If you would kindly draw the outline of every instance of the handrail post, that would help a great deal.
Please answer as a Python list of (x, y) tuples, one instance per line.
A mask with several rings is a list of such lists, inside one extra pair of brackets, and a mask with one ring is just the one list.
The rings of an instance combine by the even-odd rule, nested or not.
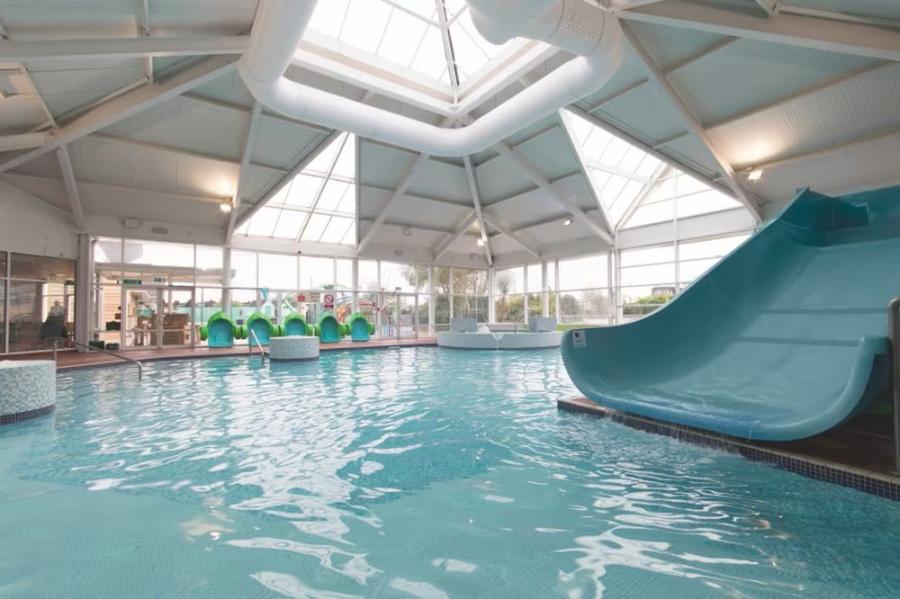
[(891, 376), (893, 407), (893, 427), (895, 471), (900, 472), (900, 297), (896, 297), (891, 300), (888, 309), (889, 335), (891, 350)]
[(58, 338), (54, 337), (53, 342), (53, 359), (54, 363), (58, 365)]

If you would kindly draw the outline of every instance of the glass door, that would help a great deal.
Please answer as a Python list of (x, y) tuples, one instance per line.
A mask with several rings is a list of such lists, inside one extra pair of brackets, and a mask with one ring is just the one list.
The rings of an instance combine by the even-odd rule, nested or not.
[(126, 286), (123, 290), (125, 310), (123, 316), (124, 324), (122, 333), (124, 348), (156, 349), (164, 347), (186, 347), (194, 344), (196, 337), (192, 323), (192, 314), (195, 296), (193, 288)]

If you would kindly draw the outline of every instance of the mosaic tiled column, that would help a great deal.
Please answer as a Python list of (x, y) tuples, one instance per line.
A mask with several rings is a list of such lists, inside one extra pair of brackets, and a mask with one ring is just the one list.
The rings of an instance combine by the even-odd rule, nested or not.
[(46, 360), (31, 360), (27, 361), (0, 361), (0, 424), (8, 424), (49, 413), (54, 409), (56, 400), (56, 371), (55, 362)]

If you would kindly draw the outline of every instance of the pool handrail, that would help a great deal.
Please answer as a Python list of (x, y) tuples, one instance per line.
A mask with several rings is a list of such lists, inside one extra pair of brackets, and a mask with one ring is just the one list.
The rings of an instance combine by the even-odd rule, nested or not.
[[(143, 364), (139, 361), (116, 352), (105, 349), (83, 344), (79, 342), (69, 339), (65, 339), (66, 345), (72, 345), (86, 350), (89, 352), (94, 351), (114, 356), (124, 361), (132, 363), (136, 365), (138, 369), (138, 381), (141, 382), (143, 377)], [(53, 361), (58, 363), (58, 346), (59, 338), (54, 338), (53, 343)]]
[(255, 332), (251, 329), (248, 329), (248, 340), (249, 338), (248, 346), (251, 359), (253, 354), (253, 344), (255, 343), (259, 349), (261, 358), (261, 364), (265, 363), (266, 352), (265, 352), (264, 348)]
[(889, 333), (891, 352), (891, 372), (893, 407), (893, 426), (895, 471), (900, 472), (900, 296), (894, 298), (889, 302), (888, 311)]

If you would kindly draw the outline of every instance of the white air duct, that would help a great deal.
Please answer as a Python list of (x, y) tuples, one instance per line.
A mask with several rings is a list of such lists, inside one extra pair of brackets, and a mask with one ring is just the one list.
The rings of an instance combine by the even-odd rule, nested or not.
[(431, 155), (459, 157), (476, 153), (495, 145), (521, 129), (598, 90), (618, 71), (624, 56), (623, 36), (616, 18), (582, 0), (467, 0), (476, 27), (490, 42), (501, 43), (517, 36), (543, 41), (579, 55), (467, 126), (454, 129), (440, 127), (371, 106), (291, 80), (284, 76), (315, 8), (316, 0), (262, 0), (253, 28), (249, 47), (240, 61), (239, 71), (245, 83), (257, 100), (271, 109), (290, 117)]

